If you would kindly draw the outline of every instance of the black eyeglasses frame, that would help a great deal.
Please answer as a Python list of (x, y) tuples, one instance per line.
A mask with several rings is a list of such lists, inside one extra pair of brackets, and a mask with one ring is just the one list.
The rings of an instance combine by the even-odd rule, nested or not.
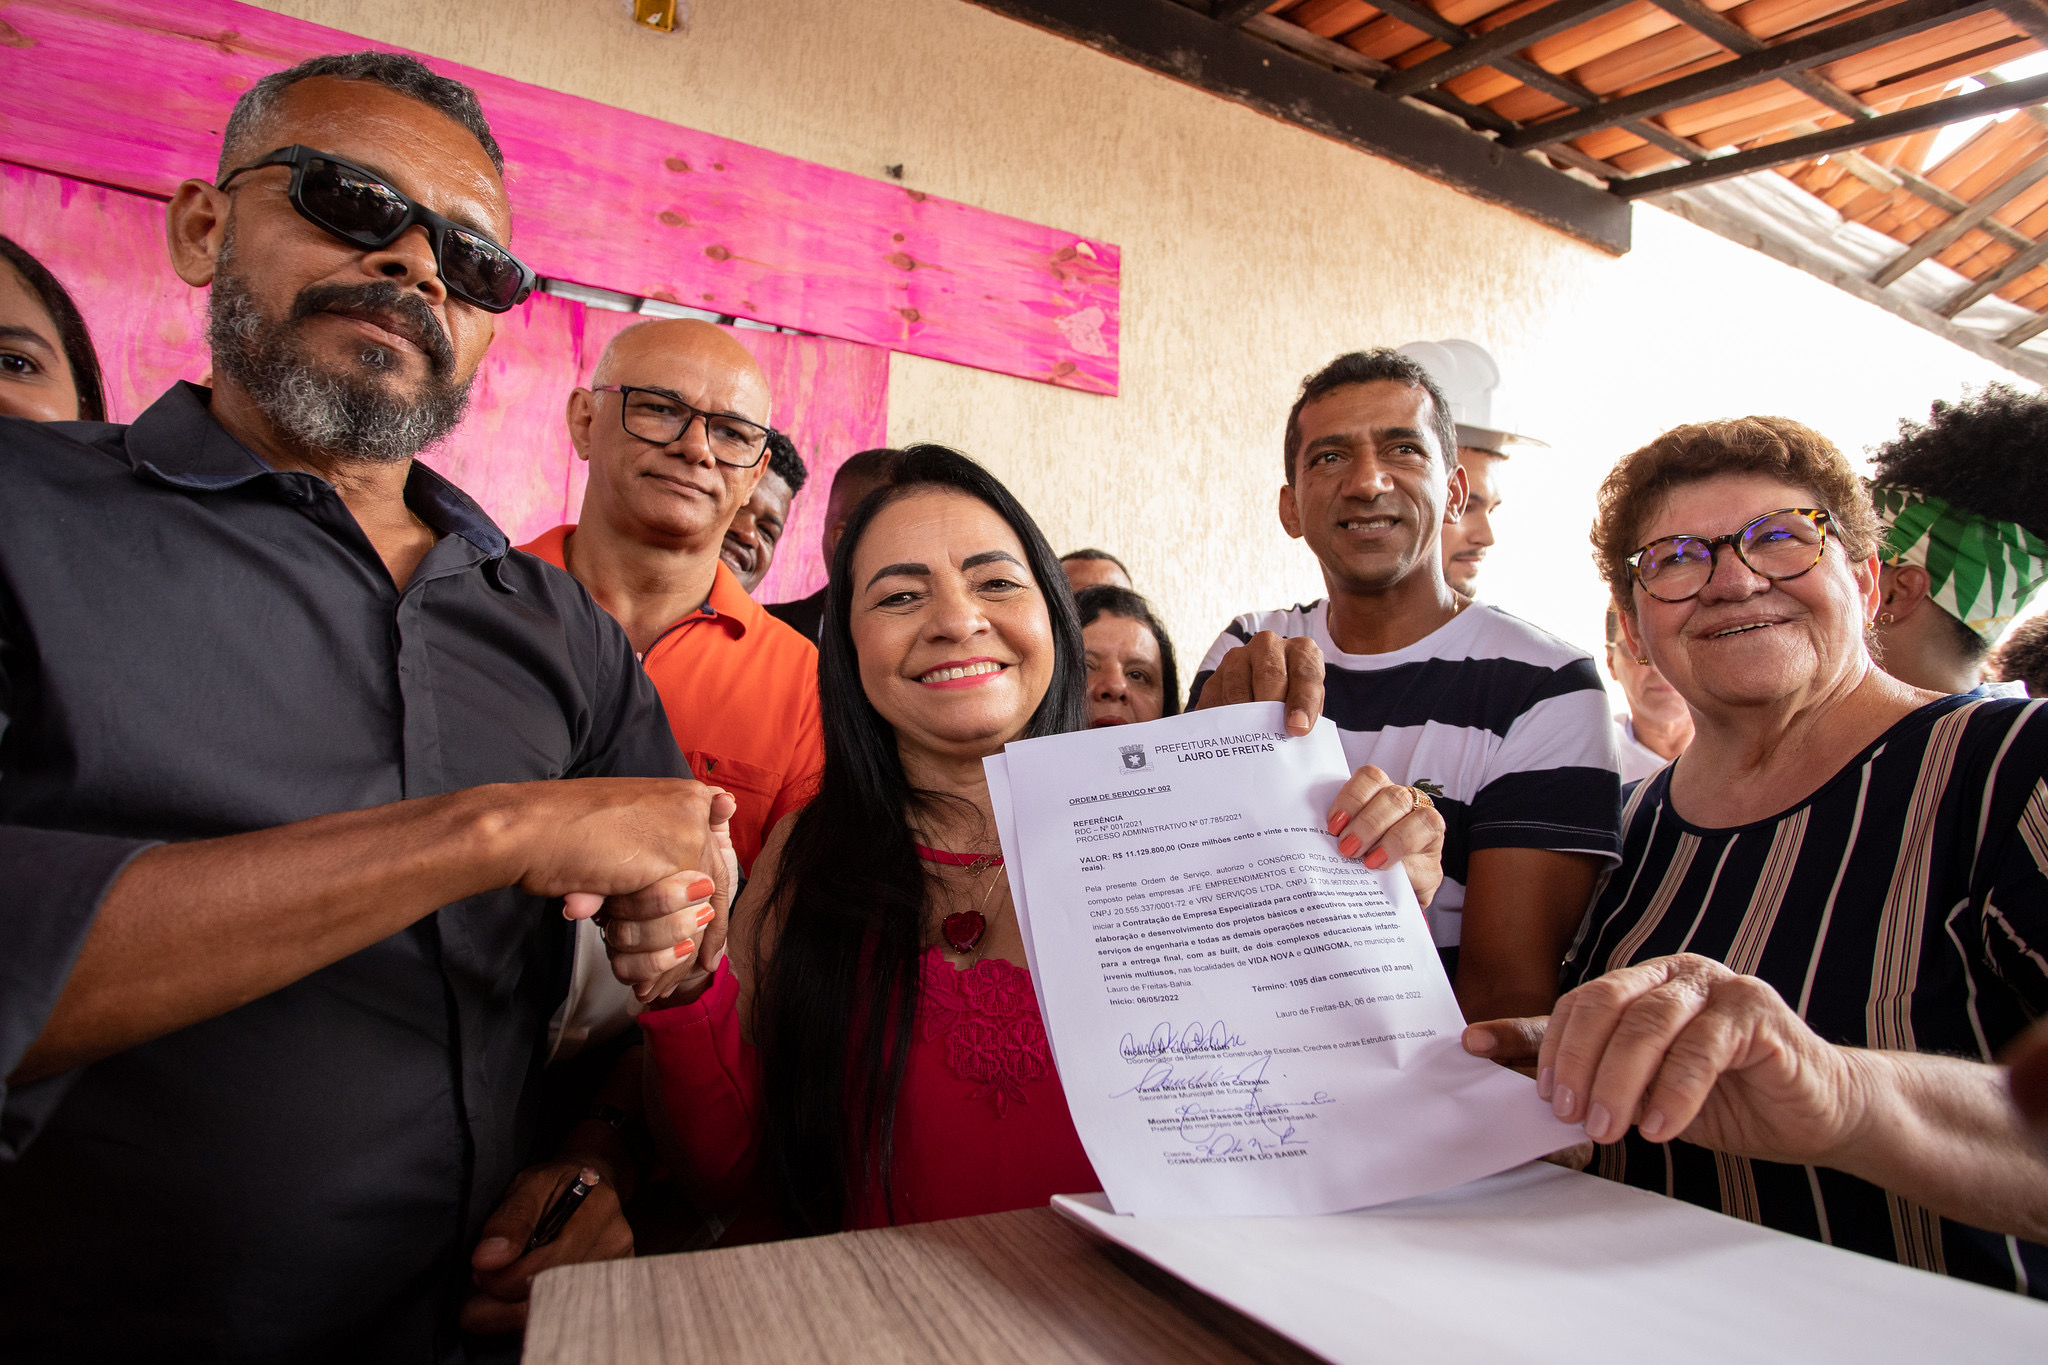
[[(494, 315), (505, 312), (527, 299), (538, 284), (538, 274), (509, 250), (476, 229), (456, 223), (428, 209), (390, 183), (386, 176), (334, 155), (295, 143), (230, 172), (215, 187), (225, 191), (231, 182), (243, 174), (274, 165), (288, 166), (292, 172), (287, 191), (289, 202), (302, 218), (349, 245), (368, 250), (382, 250), (416, 225), (426, 228), (438, 276), (451, 295)], [(381, 240), (368, 241), (324, 220), (306, 204), (302, 190), (307, 169), (314, 161), (323, 161), (378, 183), (403, 202), (409, 210), (398, 226)], [(452, 232), (484, 243), (510, 261), (520, 271), (520, 283), (509, 302), (499, 303), (475, 296), (450, 277), (444, 259), (447, 236)]]
[[(753, 460), (743, 464), (719, 457), (714, 447), (711, 452), (716, 462), (731, 468), (750, 469), (758, 466), (766, 456), (770, 429), (737, 414), (707, 410), (697, 407), (671, 390), (647, 386), (611, 385), (592, 385), (592, 392), (617, 392), (620, 396), (621, 428), (636, 439), (653, 445), (666, 446), (682, 441), (692, 424), (702, 419), (705, 425), (707, 448), (712, 445), (709, 429), (710, 422), (714, 417), (762, 431), (762, 437)], [(687, 413), (675, 437), (666, 442), (658, 442), (631, 429), (626, 423), (629, 395), (637, 392), (654, 393)]]
[[(1808, 573), (1821, 562), (1828, 544), (1832, 515), (1827, 509), (1788, 507), (1765, 512), (1732, 533), (1713, 537), (1689, 533), (1660, 537), (1636, 549), (1624, 559), (1637, 585), (1650, 597), (1660, 602), (1675, 603), (1691, 600), (1711, 581), (1718, 552), (1724, 546), (1732, 549), (1745, 567), (1774, 582), (1790, 581)], [(1802, 515), (1812, 520), (1819, 534), (1814, 559), (1804, 568), (1789, 574), (1773, 574), (1753, 564), (1743, 547), (1743, 538), (1761, 523), (1788, 513)], [(1665, 597), (1654, 591), (1642, 577), (1641, 562), (1650, 549), (1662, 543), (1677, 540), (1694, 540), (1708, 545), (1708, 576), (1691, 592), (1679, 597)]]

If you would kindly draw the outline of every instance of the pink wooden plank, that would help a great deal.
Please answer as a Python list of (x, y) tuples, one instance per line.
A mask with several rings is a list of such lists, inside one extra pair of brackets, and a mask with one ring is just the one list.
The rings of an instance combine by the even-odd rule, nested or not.
[(749, 348), (770, 379), (775, 423), (789, 434), (806, 462), (810, 478), (795, 500), (776, 558), (756, 594), (763, 602), (801, 599), (825, 584), (827, 574), (821, 551), (825, 508), (832, 476), (847, 455), (887, 443), (888, 353), (879, 348), (748, 329), (735, 329), (734, 336)]
[[(1119, 248), (438, 60), (435, 68), (476, 86), (507, 153), (520, 252), (543, 274), (1095, 392), (1116, 392), (1120, 263)], [(318, 53), (379, 46), (357, 37), (229, 0), (15, 0), (0, 19), (0, 158), (164, 196), (185, 176), (212, 174), (223, 122), (234, 97), (258, 76)]]
[(130, 422), (177, 379), (201, 381), (210, 369), (205, 338), (205, 296), (184, 284), (169, 268), (164, 241), (164, 206), (156, 200), (0, 163), (0, 232), (23, 245), (60, 279), (79, 305), (104, 370), (109, 420)]
[[(0, 165), (0, 229), (45, 262), (73, 295), (86, 319), (108, 379), (110, 417), (130, 421), (176, 379), (202, 380), (211, 368), (204, 333), (204, 297), (172, 274), (163, 247), (163, 206), (157, 200), (9, 165)], [(518, 543), (573, 517), (583, 498), (582, 463), (574, 458), (563, 418), (567, 392), (588, 379), (605, 343), (635, 317), (540, 294), (499, 319), (467, 420), (426, 459), (471, 494)], [(805, 596), (825, 581), (819, 546), (825, 496), (833, 469), (854, 451), (885, 442), (888, 353), (878, 348), (825, 338), (732, 329), (760, 361), (770, 380), (776, 423), (791, 433), (818, 481), (798, 497), (783, 549), (760, 593), (768, 601)]]
[(562, 414), (566, 394), (578, 381), (583, 305), (537, 293), (524, 304), (499, 318), (490, 349), (481, 365), (470, 412), (456, 431), (422, 458), (478, 501), (517, 544), (563, 522), (572, 452)]

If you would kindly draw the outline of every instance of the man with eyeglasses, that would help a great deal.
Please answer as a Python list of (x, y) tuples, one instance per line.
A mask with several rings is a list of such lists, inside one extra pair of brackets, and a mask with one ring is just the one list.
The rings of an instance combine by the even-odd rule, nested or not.
[(1555, 999), (1558, 966), (1602, 869), (1618, 861), (1619, 777), (1605, 691), (1587, 653), (1487, 604), (1460, 597), (1446, 582), (1439, 541), (1446, 518), (1468, 495), (1450, 404), (1425, 368), (1399, 351), (1377, 350), (1343, 355), (1306, 380), (1287, 422), (1279, 513), (1288, 535), (1306, 541), (1319, 561), (1329, 596), (1305, 607), (1239, 616), (1213, 644), (1193, 684), (1191, 709), (1241, 700), (1286, 698), (1290, 732), (1306, 732), (1320, 706), (1336, 724), (1350, 764), (1374, 764), (1437, 805), (1445, 822), (1444, 880), (1426, 914), (1467, 1018), (1488, 1019), (1506, 1007), (1541, 1015)]
[(569, 571), (622, 626), (658, 692), (693, 772), (731, 793), (739, 804), (729, 826), (734, 850), (745, 872), (777, 821), (804, 803), (824, 763), (814, 645), (755, 604), (721, 555), (727, 529), (768, 471), (769, 383), (744, 345), (709, 322), (677, 319), (640, 322), (617, 335), (599, 358), (590, 387), (571, 392), (566, 418), (573, 446), (591, 467), (580, 522), (555, 528), (521, 548)]
[[(511, 252), (501, 156), (471, 91), (402, 55), (362, 53), (316, 59), (257, 82), (228, 119), (217, 182), (185, 181), (168, 207), (170, 256), (187, 283), (209, 287), (213, 386), (176, 385), (131, 425), (0, 422), (0, 1183), (0, 1359), (457, 1360), (472, 1240), (530, 1152), (532, 1082), (574, 946), (563, 908), (603, 916), (617, 974), (651, 998), (694, 973), (728, 797), (692, 780), (624, 634), (569, 577), (516, 552), (474, 502), (413, 458), (458, 422), (494, 324), (534, 283)], [(568, 1250), (614, 1197), (601, 1187), (558, 1241)]]

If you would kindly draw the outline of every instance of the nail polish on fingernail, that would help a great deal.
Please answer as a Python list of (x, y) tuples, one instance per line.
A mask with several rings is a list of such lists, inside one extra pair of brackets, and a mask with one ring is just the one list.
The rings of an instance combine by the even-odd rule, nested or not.
[(1662, 1133), (1667, 1121), (1661, 1110), (1653, 1108), (1645, 1111), (1637, 1125), (1645, 1140), (1657, 1141)]
[(716, 916), (716, 910), (707, 904), (698, 913), (696, 922), (699, 927), (709, 924)]
[(1605, 1140), (1612, 1117), (1611, 1113), (1604, 1105), (1596, 1102), (1590, 1108), (1584, 1123), (1588, 1135), (1598, 1141)]
[(1351, 817), (1350, 813), (1341, 810), (1330, 815), (1328, 823), (1328, 832), (1333, 836), (1339, 835), (1348, 824)]
[(1548, 1101), (1552, 1098), (1554, 1083), (1554, 1067), (1543, 1067), (1539, 1072), (1537, 1080), (1537, 1089), (1540, 1099)]
[(715, 883), (708, 878), (700, 877), (692, 882), (686, 887), (685, 894), (689, 899), (694, 900), (705, 898), (713, 894), (715, 890)]
[(1338, 851), (1342, 857), (1349, 858), (1357, 856), (1364, 847), (1362, 841), (1356, 834), (1346, 834), (1338, 845)]
[(1365, 867), (1372, 870), (1377, 870), (1385, 866), (1389, 858), (1387, 851), (1382, 847), (1377, 847), (1362, 861)]
[(1567, 1086), (1561, 1086), (1556, 1089), (1552, 1102), (1553, 1111), (1556, 1117), (1569, 1121), (1576, 1099), (1574, 1092)]

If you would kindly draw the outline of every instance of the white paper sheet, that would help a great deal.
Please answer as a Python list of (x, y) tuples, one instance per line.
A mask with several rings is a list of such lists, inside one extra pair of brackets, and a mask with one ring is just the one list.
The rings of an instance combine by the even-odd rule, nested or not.
[(1375, 873), (1337, 855), (1325, 815), (1349, 772), (1333, 725), (1290, 741), (1277, 703), (1222, 708), (1154, 722), (1023, 741), (987, 763), (998, 825), (1039, 999), (1070, 1108), (1089, 1156), (1117, 1210), (1147, 1215), (1299, 1215), (1352, 1209), (1454, 1185), (1574, 1144), (1583, 1132), (1557, 1122), (1527, 1079), (1463, 1053), (1462, 1019), (1413, 893), (1398, 867)]
[(1681, 1202), (1553, 1166), (1533, 1165), (1397, 1204), (1321, 1218), (1139, 1220), (1110, 1214), (1100, 1196), (1060, 1196), (1054, 1208), (1339, 1365), (1643, 1365), (1808, 1365), (1839, 1360), (1868, 1365), (2036, 1365), (2048, 1356), (2048, 1304), (1788, 1236)]

